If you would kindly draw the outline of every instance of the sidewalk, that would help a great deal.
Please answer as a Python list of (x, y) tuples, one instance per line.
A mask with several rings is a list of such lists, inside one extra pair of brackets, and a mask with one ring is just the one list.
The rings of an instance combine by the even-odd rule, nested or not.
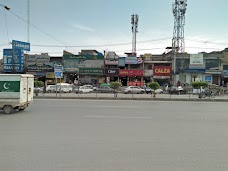
[(36, 97), (34, 93), (34, 99), (95, 99), (106, 100), (104, 99), (111, 100), (143, 100), (162, 101), (203, 101), (222, 102), (228, 102), (228, 96), (217, 96), (214, 98), (206, 98), (200, 99), (199, 100), (198, 95), (186, 94), (188, 95), (180, 95), (160, 94), (156, 94), (156, 95), (155, 99), (151, 94), (128, 94), (118, 93), (116, 98), (114, 95), (115, 94), (95, 93), (84, 94), (68, 93), (63, 93), (59, 94), (51, 93), (39, 93)]

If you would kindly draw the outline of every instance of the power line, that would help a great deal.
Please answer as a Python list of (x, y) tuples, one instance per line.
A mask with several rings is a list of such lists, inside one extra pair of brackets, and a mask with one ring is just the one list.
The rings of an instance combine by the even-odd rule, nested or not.
[[(77, 45), (67, 46), (70, 47), (97, 47), (112, 46), (118, 46), (129, 45), (133, 43), (118, 43), (116, 44), (108, 44), (92, 45)], [(142, 43), (150, 42), (154, 42), (158, 41), (167, 40), (171, 38), (169, 36), (168, 38), (165, 38), (150, 40), (141, 41), (137, 42), (141, 44)], [(31, 44), (31, 46), (44, 47), (64, 47), (66, 46), (56, 45), (43, 45)]]
[(217, 43), (210, 41), (205, 40), (191, 39), (187, 39), (185, 40), (196, 42), (208, 44), (213, 44), (217, 45), (215, 44), (220, 45), (227, 45), (227, 43)]

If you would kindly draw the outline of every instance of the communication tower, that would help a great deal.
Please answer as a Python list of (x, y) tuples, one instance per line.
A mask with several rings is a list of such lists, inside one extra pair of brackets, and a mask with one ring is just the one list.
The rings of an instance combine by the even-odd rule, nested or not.
[(136, 35), (138, 32), (138, 26), (139, 16), (137, 14), (133, 14), (131, 17), (132, 31), (132, 55), (135, 56), (136, 56)]

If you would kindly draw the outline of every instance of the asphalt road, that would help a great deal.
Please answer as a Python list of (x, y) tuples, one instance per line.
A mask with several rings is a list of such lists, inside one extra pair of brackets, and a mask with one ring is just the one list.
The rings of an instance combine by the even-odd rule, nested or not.
[(0, 111), (0, 170), (5, 171), (149, 171), (153, 170), (158, 171), (196, 171), (200, 170), (207, 171), (228, 171), (228, 120), (227, 103), (214, 102), (178, 102), (138, 101), (76, 100), (36, 100), (29, 108), (24, 111), (9, 115), (5, 115)]

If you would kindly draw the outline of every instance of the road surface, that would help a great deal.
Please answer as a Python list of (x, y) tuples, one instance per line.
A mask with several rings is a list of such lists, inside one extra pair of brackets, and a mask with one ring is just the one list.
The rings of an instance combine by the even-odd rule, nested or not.
[(44, 100), (36, 100), (29, 108), (24, 111), (9, 115), (5, 115), (0, 110), (0, 170), (7, 171), (120, 171), (149, 171), (153, 170), (158, 171), (196, 171), (200, 170), (215, 171), (215, 170), (224, 171), (228, 170), (228, 120), (227, 103), (214, 102), (170, 102), (148, 101), (141, 101), (75, 100)]

